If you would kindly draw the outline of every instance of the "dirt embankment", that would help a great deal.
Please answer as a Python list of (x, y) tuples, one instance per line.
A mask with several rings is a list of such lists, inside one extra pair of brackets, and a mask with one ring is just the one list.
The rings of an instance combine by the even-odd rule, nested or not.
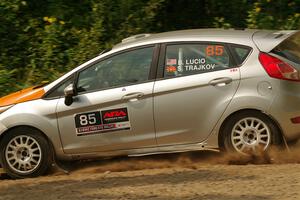
[(299, 149), (294, 149), (290, 152), (282, 152), (274, 151), (270, 152), (269, 156), (261, 157), (254, 156), (246, 157), (242, 157), (235, 155), (222, 155), (218, 153), (208, 152), (201, 152), (163, 155), (137, 158), (118, 158), (110, 160), (95, 161), (89, 162), (77, 162), (67, 166), (71, 173), (66, 174), (59, 170), (55, 170), (51, 175), (32, 179), (18, 180), (11, 180), (4, 176), (0, 182), (0, 199), (29, 199), (31, 200), (64, 199), (156, 199), (160, 200), (165, 199), (179, 200), (186, 199), (238, 200), (275, 199), (300, 199), (300, 154)]

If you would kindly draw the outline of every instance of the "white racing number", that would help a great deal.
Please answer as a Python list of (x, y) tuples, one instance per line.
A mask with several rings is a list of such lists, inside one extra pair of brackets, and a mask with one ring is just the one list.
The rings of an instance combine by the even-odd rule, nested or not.
[(98, 125), (101, 125), (102, 123), (102, 122), (99, 110), (98, 112), (94, 112), (78, 114), (75, 116), (75, 120), (76, 128), (83, 127)]
[(96, 118), (95, 113), (90, 113), (92, 114), (84, 115), (80, 115), (80, 124), (81, 126), (92, 125), (96, 124)]

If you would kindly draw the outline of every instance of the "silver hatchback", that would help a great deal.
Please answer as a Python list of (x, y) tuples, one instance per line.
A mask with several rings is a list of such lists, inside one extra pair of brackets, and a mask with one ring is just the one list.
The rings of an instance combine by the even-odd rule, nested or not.
[(63, 160), (82, 159), (103, 156), (132, 155), (142, 155), (173, 152), (192, 151), (206, 149), (218, 149), (237, 152), (243, 154), (254, 153), (261, 150), (267, 151), (272, 145), (283, 145), (300, 138), (300, 31), (231, 30), (201, 29), (169, 32), (156, 34), (141, 34), (127, 38), (110, 50), (83, 64), (48, 85), (32, 87), (4, 97), (0, 98), (0, 162), (5, 171), (11, 176), (16, 178), (33, 177), (43, 174), (54, 160)]

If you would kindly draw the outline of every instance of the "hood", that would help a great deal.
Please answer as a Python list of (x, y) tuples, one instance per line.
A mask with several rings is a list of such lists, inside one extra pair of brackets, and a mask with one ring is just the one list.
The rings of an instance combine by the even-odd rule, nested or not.
[(0, 107), (7, 106), (13, 104), (15, 104), (33, 100), (40, 99), (45, 93), (44, 89), (40, 87), (32, 87), (30, 88), (24, 89), (20, 91), (10, 94), (1, 98), (0, 99)]

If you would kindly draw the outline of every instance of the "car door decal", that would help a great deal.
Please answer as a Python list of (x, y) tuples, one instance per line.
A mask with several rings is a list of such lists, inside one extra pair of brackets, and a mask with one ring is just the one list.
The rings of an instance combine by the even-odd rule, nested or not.
[(113, 131), (130, 129), (131, 127), (127, 108), (126, 107), (124, 108), (120, 108), (108, 110), (97, 111), (85, 113), (81, 113), (77, 114), (74, 116), (77, 136), (80, 136), (100, 133)]

